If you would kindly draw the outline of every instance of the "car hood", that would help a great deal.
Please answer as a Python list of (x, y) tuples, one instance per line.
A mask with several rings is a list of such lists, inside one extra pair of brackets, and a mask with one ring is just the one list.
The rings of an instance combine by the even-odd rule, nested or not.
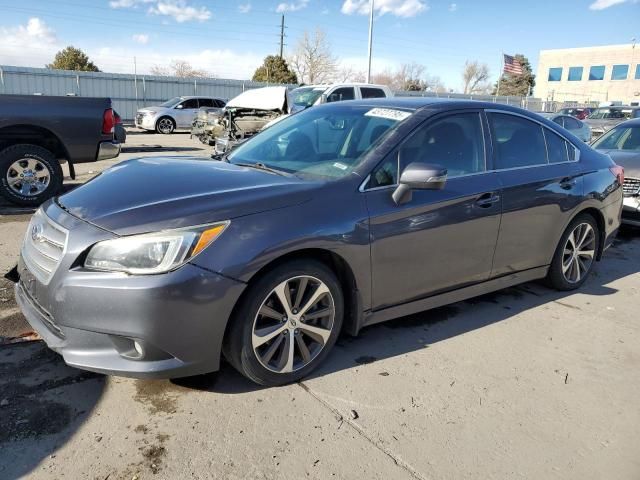
[(311, 197), (311, 191), (319, 184), (292, 177), (287, 177), (267, 172), (204, 158), (186, 157), (148, 157), (123, 162), (105, 171), (85, 184), (57, 199), (57, 204), (74, 216), (119, 235), (142, 233), (209, 223), (304, 203)]
[(625, 169), (625, 176), (630, 177), (640, 178), (640, 152), (628, 151), (613, 149), (609, 150), (605, 149), (597, 149), (598, 152), (609, 155), (615, 163), (621, 166)]

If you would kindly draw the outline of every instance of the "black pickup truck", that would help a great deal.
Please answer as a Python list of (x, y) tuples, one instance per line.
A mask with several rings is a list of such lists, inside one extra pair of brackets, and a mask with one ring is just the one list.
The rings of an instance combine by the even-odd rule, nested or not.
[(90, 162), (117, 157), (120, 152), (120, 145), (115, 137), (116, 117), (109, 98), (12, 95), (0, 95), (0, 194), (12, 203), (25, 206), (35, 206), (59, 192), (63, 182), (62, 164), (67, 163), (71, 178), (75, 178), (74, 164)]

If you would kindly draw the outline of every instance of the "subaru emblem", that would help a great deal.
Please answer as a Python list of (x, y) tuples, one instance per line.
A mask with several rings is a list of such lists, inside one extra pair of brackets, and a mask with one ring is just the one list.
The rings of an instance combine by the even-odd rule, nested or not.
[(34, 224), (31, 229), (31, 237), (33, 242), (42, 242), (44, 241), (43, 230), (43, 226), (40, 224)]

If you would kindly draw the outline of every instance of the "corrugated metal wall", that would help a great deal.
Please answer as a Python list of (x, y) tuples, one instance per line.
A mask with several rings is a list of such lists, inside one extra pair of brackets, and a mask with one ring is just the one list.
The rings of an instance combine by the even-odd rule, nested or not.
[(124, 120), (132, 120), (137, 109), (162, 102), (176, 96), (187, 95), (203, 95), (231, 99), (247, 89), (263, 87), (266, 83), (247, 81), (207, 78), (189, 79), (143, 75), (120, 74), (96, 72), (81, 72), (10, 66), (0, 66), (0, 94), (11, 94), (74, 95), (86, 97), (111, 97), (114, 107)]

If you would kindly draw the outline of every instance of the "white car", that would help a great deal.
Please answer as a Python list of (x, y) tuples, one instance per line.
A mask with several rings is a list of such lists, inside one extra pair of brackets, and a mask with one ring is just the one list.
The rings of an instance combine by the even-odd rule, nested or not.
[(371, 84), (357, 83), (344, 83), (340, 84), (331, 84), (309, 85), (297, 88), (290, 93), (293, 100), (293, 113), (318, 104), (349, 100), (373, 98), (386, 98), (393, 97), (393, 93), (388, 86)]
[(135, 124), (138, 128), (155, 131), (164, 134), (169, 134), (177, 129), (188, 128), (190, 129), (199, 108), (203, 107), (224, 108), (226, 101), (220, 98), (199, 96), (181, 96), (175, 97), (157, 106), (150, 106), (138, 110), (135, 117)]

